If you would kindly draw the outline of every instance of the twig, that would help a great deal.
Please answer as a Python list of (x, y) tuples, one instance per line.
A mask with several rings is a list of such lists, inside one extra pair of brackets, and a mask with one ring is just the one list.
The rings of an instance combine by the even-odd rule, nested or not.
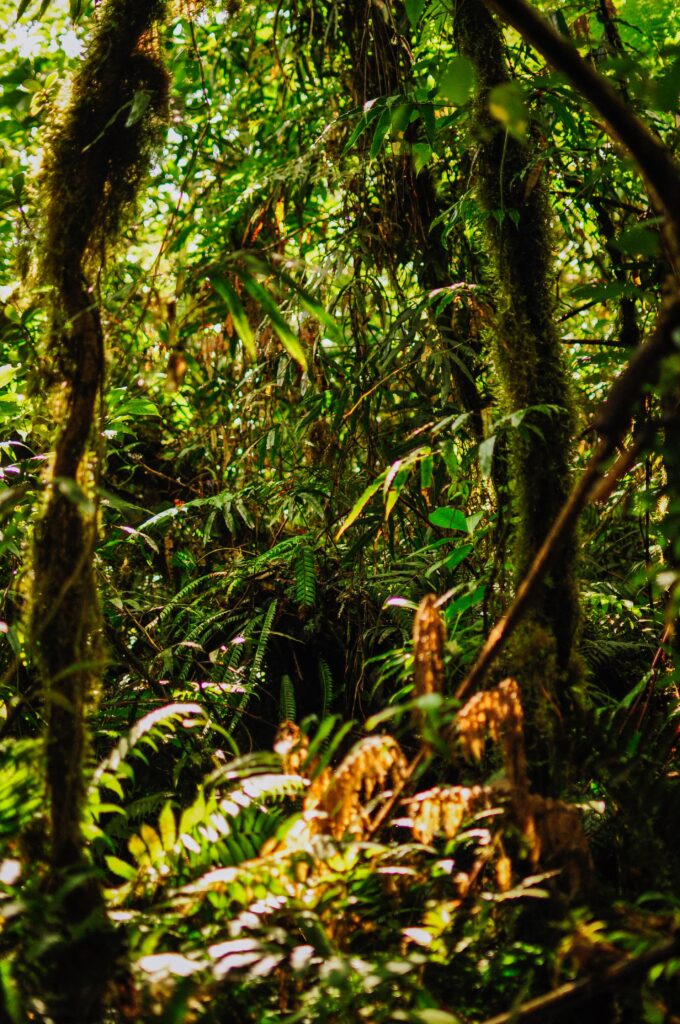
[(551, 1020), (570, 1011), (576, 1006), (588, 1002), (601, 993), (611, 990), (644, 974), (654, 965), (666, 962), (680, 953), (680, 939), (676, 937), (648, 950), (636, 957), (616, 963), (600, 974), (578, 981), (568, 983), (545, 995), (529, 1001), (507, 1012), (486, 1020), (483, 1024), (523, 1024), (528, 1021)]
[(426, 751), (422, 746), (406, 769), (405, 773), (400, 780), (394, 787), (389, 797), (371, 823), (367, 833), (369, 838), (376, 834), (386, 819), (393, 809), (397, 801), (407, 784), (412, 778), (417, 768), (424, 759)]
[(481, 683), (488, 669), (514, 631), (530, 603), (538, 584), (542, 581), (565, 540), (571, 532), (596, 483), (600, 478), (602, 466), (614, 449), (613, 441), (606, 439), (601, 441), (589, 465), (568, 500), (563, 507), (535, 557), (533, 562), (518, 588), (514, 599), (508, 610), (493, 627), (486, 642), (468, 674), (456, 690), (455, 697), (459, 699), (471, 688)]

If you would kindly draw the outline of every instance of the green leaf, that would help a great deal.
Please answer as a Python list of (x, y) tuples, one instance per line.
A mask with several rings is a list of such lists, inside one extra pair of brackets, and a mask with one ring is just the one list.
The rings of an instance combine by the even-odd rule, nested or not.
[(521, 140), (526, 137), (530, 116), (523, 88), (516, 82), (507, 82), (496, 86), (490, 91), (488, 103), (490, 112), (508, 131), (512, 135)]
[(402, 135), (408, 126), (411, 114), (413, 110), (413, 104), (409, 103), (401, 103), (394, 108), (391, 114), (391, 122), (390, 126), (391, 136), (396, 137)]
[(162, 844), (164, 850), (169, 851), (173, 848), (177, 837), (175, 816), (170, 801), (164, 804), (159, 817), (159, 831)]
[(412, 29), (416, 28), (424, 9), (424, 0), (405, 0), (404, 6)]
[(456, 530), (461, 532), (468, 533), (468, 525), (466, 517), (463, 512), (458, 509), (441, 507), (432, 511), (428, 517), (430, 523), (434, 526), (445, 529)]
[(391, 126), (392, 120), (392, 111), (390, 107), (386, 107), (377, 123), (374, 133), (370, 148), (369, 155), (371, 159), (375, 159), (378, 155), (382, 147), (385, 137)]
[(133, 880), (137, 874), (136, 869), (130, 864), (115, 856), (106, 856), (105, 859), (106, 864), (110, 871), (115, 875), (129, 881)]
[(255, 338), (239, 297), (235, 290), (225, 278), (218, 274), (214, 274), (210, 276), (211, 285), (224, 301), (230, 314), (236, 330), (244, 346), (249, 357), (254, 361), (257, 356)]
[(461, 1024), (461, 1018), (447, 1012), (434, 1008), (420, 1010), (415, 1012), (414, 1019), (419, 1024)]
[(397, 501), (402, 490), (409, 479), (412, 467), (409, 466), (398, 469), (389, 485), (385, 500), (385, 506), (384, 519), (388, 519)]
[(433, 458), (431, 455), (427, 455), (420, 463), (420, 474), (421, 478), (420, 485), (422, 491), (427, 491), (432, 484), (433, 474)]
[(437, 88), (438, 94), (453, 105), (462, 105), (468, 101), (474, 88), (475, 77), (473, 65), (466, 57), (456, 57), (450, 62), (439, 81)]
[(129, 128), (141, 121), (148, 107), (151, 100), (151, 93), (147, 90), (141, 89), (134, 92), (130, 109), (125, 123), (125, 127)]
[(6, 364), (0, 367), (0, 387), (6, 386), (15, 377), (18, 372), (19, 368), (15, 367), (11, 364)]
[(356, 520), (369, 501), (377, 492), (383, 484), (386, 473), (382, 473), (374, 482), (367, 487), (352, 508), (349, 514), (336, 534), (335, 538), (337, 541)]
[(635, 256), (651, 257), (658, 254), (660, 247), (660, 242), (658, 232), (647, 226), (640, 223), (623, 231), (618, 237), (615, 242), (616, 247), (622, 252), (628, 255)]
[(282, 315), (275, 301), (266, 289), (252, 278), (248, 277), (243, 279), (244, 285), (251, 296), (259, 303), (270, 319), (273, 328), (280, 340), (284, 348), (288, 353), (299, 365), (304, 372), (307, 368), (307, 360), (303, 349), (297, 337)]
[(420, 172), (431, 160), (433, 151), (431, 146), (427, 143), (416, 143), (411, 146), (411, 151), (415, 173), (417, 176)]

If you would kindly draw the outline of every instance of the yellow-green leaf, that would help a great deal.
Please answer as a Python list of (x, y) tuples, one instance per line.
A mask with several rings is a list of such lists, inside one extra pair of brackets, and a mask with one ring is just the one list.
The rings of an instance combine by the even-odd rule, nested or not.
[(176, 825), (174, 812), (168, 800), (163, 807), (159, 817), (159, 829), (163, 850), (168, 851), (172, 849), (176, 841)]
[(353, 524), (360, 514), (363, 509), (371, 498), (381, 487), (386, 475), (384, 472), (371, 484), (367, 487), (352, 508), (349, 514), (336, 534), (335, 540), (338, 540), (349, 527)]

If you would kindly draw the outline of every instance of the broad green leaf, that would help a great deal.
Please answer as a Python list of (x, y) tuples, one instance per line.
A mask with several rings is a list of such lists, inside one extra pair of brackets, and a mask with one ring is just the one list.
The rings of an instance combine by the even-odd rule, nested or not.
[(214, 274), (209, 278), (215, 290), (224, 301), (230, 314), (236, 330), (250, 358), (255, 361), (257, 356), (255, 338), (239, 297), (235, 290), (225, 278), (218, 274)]
[(427, 491), (432, 484), (433, 474), (433, 457), (428, 455), (420, 461), (421, 489), (423, 491)]
[(473, 91), (475, 79), (473, 64), (465, 57), (456, 57), (449, 64), (439, 80), (437, 88), (439, 95), (449, 102), (455, 105), (462, 105), (468, 101)]
[(152, 863), (156, 863), (162, 859), (163, 855), (163, 848), (160, 837), (154, 828), (147, 823), (143, 823), (140, 827), (140, 835), (147, 847), (149, 854)]
[(409, 103), (401, 103), (392, 110), (390, 130), (392, 136), (398, 136), (403, 134), (407, 127), (413, 110), (413, 104)]
[(512, 135), (520, 140), (526, 137), (530, 116), (523, 88), (516, 82), (507, 82), (496, 86), (489, 92), (489, 111), (508, 131)]
[(429, 163), (432, 158), (433, 149), (428, 143), (416, 143), (411, 146), (411, 151), (414, 167), (415, 174), (418, 175), (423, 168)]
[(404, 5), (408, 19), (413, 30), (416, 28), (424, 9), (425, 0), (405, 0)]
[(445, 507), (441, 507), (432, 511), (428, 517), (430, 523), (434, 526), (445, 529), (455, 530), (466, 533), (468, 532), (468, 526), (466, 517), (463, 512), (458, 509), (454, 509)]
[(115, 856), (110, 855), (105, 857), (106, 864), (110, 871), (117, 876), (129, 881), (133, 880), (137, 874), (137, 870), (130, 864)]
[(461, 1018), (445, 1011), (433, 1008), (420, 1010), (415, 1012), (413, 1019), (420, 1024), (461, 1024)]
[(159, 829), (163, 850), (168, 851), (172, 849), (177, 839), (175, 815), (169, 800), (164, 805), (159, 817)]
[(658, 232), (646, 225), (640, 223), (625, 230), (617, 238), (615, 244), (618, 249), (627, 255), (649, 257), (655, 256), (659, 252), (660, 244)]
[(15, 377), (18, 372), (19, 368), (15, 367), (11, 364), (6, 364), (0, 367), (0, 387), (6, 386)]
[(243, 282), (250, 295), (259, 303), (269, 318), (273, 328), (286, 351), (299, 365), (305, 372), (307, 368), (306, 356), (298, 338), (284, 318), (275, 301), (266, 289), (251, 277), (245, 277)]
[(426, 571), (425, 576), (428, 578), (436, 572), (443, 568), (449, 572), (453, 572), (457, 566), (463, 562), (473, 549), (473, 545), (469, 544), (456, 549), (450, 554), (439, 560)]

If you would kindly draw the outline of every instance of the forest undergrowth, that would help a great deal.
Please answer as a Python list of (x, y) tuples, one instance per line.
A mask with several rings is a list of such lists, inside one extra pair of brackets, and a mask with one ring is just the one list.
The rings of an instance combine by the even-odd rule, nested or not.
[(93, 1024), (126, 1021), (211, 1024), (506, 1024), (521, 1022), (680, 1023), (680, 804), (678, 712), (680, 269), (680, 13), (672, 1), (376, 0), (100, 0), (0, 1), (4, 46), (0, 61), (0, 484), (0, 1021)]

